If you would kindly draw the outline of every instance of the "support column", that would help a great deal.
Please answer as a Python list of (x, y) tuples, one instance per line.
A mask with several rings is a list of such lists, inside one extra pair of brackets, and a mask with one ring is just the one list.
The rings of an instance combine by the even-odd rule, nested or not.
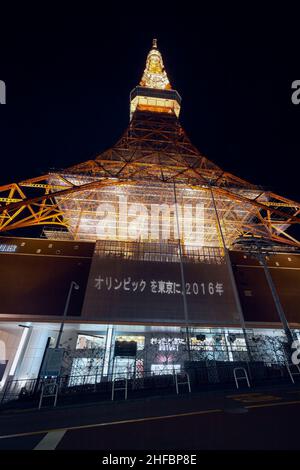
[(284, 329), (288, 342), (290, 348), (294, 340), (292, 332), (290, 328), (286, 317), (279, 298), (278, 294), (265, 258), (264, 254), (259, 251), (257, 257), (262, 264), (267, 281), (268, 285), (270, 289), (275, 306), (279, 317)]
[(113, 340), (114, 333), (114, 329), (113, 325), (108, 325), (107, 327), (106, 338), (105, 349), (103, 362), (102, 373), (102, 377), (106, 377), (108, 376), (110, 372), (111, 367), (110, 361), (111, 363), (111, 356)]
[[(221, 238), (224, 251), (226, 266), (227, 264), (230, 279), (238, 312), (241, 326), (245, 340), (247, 351), (248, 361), (252, 361), (250, 346), (248, 340), (245, 323), (244, 317), (240, 300), (235, 279), (229, 254), (228, 250), (226, 246), (224, 237), (221, 225), (217, 208), (214, 196), (212, 187), (210, 185), (210, 190), (213, 204), (216, 216), (218, 228)], [(250, 375), (250, 368), (249, 371)]]
[(189, 323), (188, 306), (186, 294), (186, 286), (184, 270), (183, 262), (182, 257), (182, 253), (181, 238), (179, 222), (177, 202), (177, 197), (176, 193), (175, 180), (173, 185), (174, 191), (175, 210), (176, 216), (176, 223), (177, 229), (178, 245), (180, 264), (181, 281), (182, 287), (183, 305), (185, 322), (186, 338), (188, 357), (189, 361), (193, 360), (192, 359), (191, 354), (190, 340)]

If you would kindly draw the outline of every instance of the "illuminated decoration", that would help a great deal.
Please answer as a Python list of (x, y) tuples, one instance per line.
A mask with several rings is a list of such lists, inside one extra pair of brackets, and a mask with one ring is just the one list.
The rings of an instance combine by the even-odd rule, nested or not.
[(145, 70), (140, 84), (132, 90), (130, 97), (130, 123), (120, 139), (110, 148), (94, 158), (64, 170), (0, 187), (0, 232), (28, 226), (44, 226), (44, 232), (48, 238), (88, 241), (102, 240), (124, 242), (131, 241), (169, 244), (180, 240), (183, 247), (192, 250), (196, 247), (222, 247), (220, 228), (216, 219), (217, 210), (226, 246), (231, 249), (239, 238), (258, 237), (269, 241), (271, 246), (289, 245), (291, 249), (300, 247), (300, 243), (287, 232), (289, 226), (300, 223), (300, 203), (278, 195), (246, 181), (225, 171), (202, 155), (191, 142), (178, 119), (182, 98), (171, 87), (155, 40), (148, 56)]

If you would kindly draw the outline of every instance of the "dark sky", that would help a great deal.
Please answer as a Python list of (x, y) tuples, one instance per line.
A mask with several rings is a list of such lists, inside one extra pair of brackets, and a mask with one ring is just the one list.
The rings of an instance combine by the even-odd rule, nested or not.
[(113, 144), (127, 126), (129, 118), (129, 92), (140, 80), (153, 37), (157, 37), (170, 81), (183, 98), (181, 121), (194, 144), (209, 158), (228, 171), (281, 194), (300, 201), (299, 175), (297, 168), (300, 155), (300, 107), (291, 103), (291, 83), (300, 77), (300, 13), (287, 8), (283, 11), (274, 7), (268, 12), (244, 10), (209, 13), (180, 12), (163, 16), (156, 11), (147, 23), (145, 14), (109, 15), (100, 11), (53, 11), (46, 7), (32, 16), (25, 10), (17, 15), (10, 12), (2, 20), (0, 51), (0, 79), (5, 80), (7, 87), (7, 105), (0, 107), (0, 149), (1, 163), (0, 184), (16, 181), (43, 173), (52, 168), (63, 168), (91, 158)]

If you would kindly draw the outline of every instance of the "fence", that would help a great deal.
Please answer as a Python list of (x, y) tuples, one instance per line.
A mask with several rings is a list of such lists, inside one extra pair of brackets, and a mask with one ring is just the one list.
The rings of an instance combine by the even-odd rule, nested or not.
[(123, 380), (127, 378), (130, 390), (134, 391), (145, 390), (169, 389), (175, 386), (174, 374), (154, 374), (150, 372), (145, 372), (142, 374), (139, 372), (138, 376), (134, 374), (128, 374), (125, 377), (124, 373), (109, 375), (104, 377), (99, 374), (87, 375), (83, 375), (63, 376), (51, 379), (38, 378), (8, 381), (0, 397), (0, 404), (15, 400), (20, 400), (25, 401), (39, 395), (43, 384), (55, 380), (58, 385), (58, 392), (59, 396), (69, 397), (80, 394), (85, 394), (96, 393), (104, 398), (110, 394), (113, 381)]
[[(60, 401), (66, 402), (78, 399), (80, 395), (90, 396), (96, 399), (109, 399), (111, 395), (112, 382), (127, 379), (129, 396), (135, 397), (156, 394), (176, 393), (176, 369), (171, 372), (167, 373), (162, 370), (159, 374), (148, 371), (139, 372), (137, 377), (134, 373), (125, 375), (124, 373), (105, 376), (99, 374), (63, 376), (52, 379), (39, 378), (8, 381), (0, 399), (1, 405), (14, 401), (23, 402), (37, 400), (40, 396), (42, 385), (49, 380), (54, 380), (58, 385), (58, 395)], [(249, 363), (245, 362), (199, 361), (197, 362), (185, 362), (185, 370), (188, 374), (193, 391), (230, 388), (235, 388), (234, 375), (234, 367), (244, 367), (247, 371), (251, 385), (290, 382), (287, 368), (285, 363), (267, 363), (261, 362)]]

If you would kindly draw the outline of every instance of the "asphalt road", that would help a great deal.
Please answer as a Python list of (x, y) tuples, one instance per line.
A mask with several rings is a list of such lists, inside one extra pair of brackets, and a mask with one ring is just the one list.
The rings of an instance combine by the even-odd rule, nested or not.
[(300, 450), (300, 441), (298, 432), (300, 415), (300, 391), (299, 386), (257, 391), (244, 390), (238, 393), (227, 394), (218, 392), (138, 400), (91, 404), (87, 406), (21, 412), (12, 414), (2, 413), (0, 420), (0, 450), (10, 450), (14, 449), (24, 450), (28, 449), (43, 450), (156, 450), (222, 450), (226, 449), (285, 450)]

